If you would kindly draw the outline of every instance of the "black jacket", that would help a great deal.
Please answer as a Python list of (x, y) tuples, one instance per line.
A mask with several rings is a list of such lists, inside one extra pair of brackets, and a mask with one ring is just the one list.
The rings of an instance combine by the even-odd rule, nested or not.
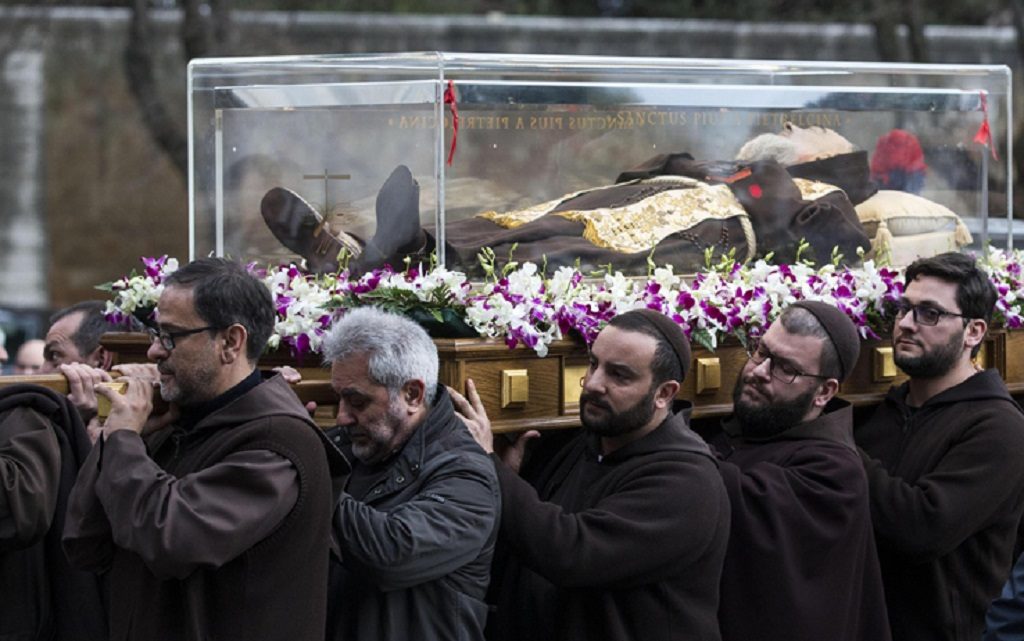
[(0, 639), (71, 641), (99, 641), (107, 639), (106, 615), (100, 577), (70, 568), (60, 543), (68, 497), (79, 468), (91, 448), (87, 433), (77, 412), (64, 396), (44, 388), (30, 385), (17, 385), (0, 390)]
[(1024, 506), (1024, 413), (1011, 397), (995, 369), (978, 373), (957, 386), (938, 394), (914, 412), (905, 404), (908, 384), (892, 389), (870, 419), (854, 432), (869, 479), (872, 512), (894, 641), (976, 641), (982, 632), (986, 610), (1009, 574), (1017, 528)]
[(346, 437), (340, 445), (354, 465), (348, 487), (358, 494), (343, 494), (334, 513), (333, 532), (341, 554), (340, 564), (332, 562), (329, 638), (347, 641), (466, 639), (482, 639), (487, 610), (485, 600), (500, 512), (500, 495), (493, 465), (455, 413), (447, 390), (439, 385), (438, 396), (426, 418), (396, 455), (371, 469), (353, 457)]
[(496, 575), (497, 618), (487, 626), (490, 636), (499, 639), (528, 641), (613, 640), (618, 641), (719, 640), (717, 617), (719, 580), (730, 527), (728, 499), (713, 456), (705, 443), (688, 428), (684, 414), (675, 414), (646, 436), (602, 457), (598, 437), (582, 431), (545, 466), (535, 487), (495, 458), (502, 491), (501, 563)]
[(880, 570), (870, 517), (867, 480), (853, 440), (853, 411), (848, 402), (833, 399), (821, 416), (765, 439), (747, 439), (738, 434), (738, 424), (726, 423), (724, 432), (711, 442), (722, 455), (720, 468), (730, 499), (732, 514), (730, 542), (723, 571), (720, 616), (723, 641), (887, 641), (890, 637)]

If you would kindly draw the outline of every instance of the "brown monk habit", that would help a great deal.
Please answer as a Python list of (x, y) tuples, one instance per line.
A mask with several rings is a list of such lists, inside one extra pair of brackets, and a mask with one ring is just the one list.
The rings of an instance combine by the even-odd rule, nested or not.
[[(566, 198), (547, 215), (509, 230), (481, 217), (452, 222), (446, 229), (446, 251), (453, 266), (471, 273), (477, 272), (477, 255), (481, 247), (491, 247), (499, 258), (506, 257), (515, 243), (514, 260), (541, 263), (546, 259), (549, 270), (574, 263), (578, 256), (583, 270), (610, 264), (618, 270), (643, 271), (651, 252), (622, 253), (597, 246), (583, 238), (584, 224), (553, 214), (566, 211), (580, 211), (629, 205), (668, 189), (691, 189), (693, 184), (664, 182), (649, 185), (647, 177), (678, 175), (708, 183), (726, 183), (748, 214), (756, 237), (757, 257), (773, 252), (776, 262), (794, 262), (799, 241), (804, 238), (811, 246), (800, 257), (827, 263), (836, 246), (849, 264), (857, 262), (857, 248), (870, 249), (870, 243), (845, 192), (835, 191), (813, 200), (805, 200), (787, 170), (774, 161), (761, 161), (746, 165), (728, 162), (697, 162), (688, 154), (675, 154), (656, 157), (619, 176), (619, 183)], [(711, 248), (714, 260), (734, 249), (736, 261), (753, 259), (739, 218), (704, 220), (692, 228), (673, 233), (655, 245), (653, 259), (656, 264), (672, 265), (682, 272), (700, 270), (705, 264), (705, 250)], [(433, 229), (427, 229), (426, 251), (433, 249)], [(812, 173), (813, 167), (804, 167), (804, 171)]]

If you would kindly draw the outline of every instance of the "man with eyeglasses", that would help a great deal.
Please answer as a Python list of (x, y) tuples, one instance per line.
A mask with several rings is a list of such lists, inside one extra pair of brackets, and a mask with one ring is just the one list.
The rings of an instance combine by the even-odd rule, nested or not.
[(236, 262), (208, 257), (185, 266), (167, 278), (157, 306), (158, 327), (147, 355), (158, 365), (160, 394), (171, 408), (166, 414), (152, 414), (153, 383), (132, 377), (123, 396), (101, 387), (96, 390), (110, 401), (111, 411), (71, 493), (63, 545), (73, 565), (109, 576), (111, 638), (130, 640), (174, 639), (322, 640), (324, 632), (332, 492), (331, 472), (344, 473), (348, 466), (311, 419), (281, 375), (264, 381), (256, 365), (275, 323), (272, 300), (268, 289)]
[(710, 441), (720, 458), (719, 468), (731, 502), (732, 527), (722, 576), (719, 615), (723, 641), (887, 641), (889, 634), (877, 554), (870, 521), (867, 481), (853, 439), (852, 405), (836, 397), (841, 382), (856, 367), (861, 341), (853, 322), (837, 308), (820, 301), (801, 301), (787, 307), (760, 339), (750, 342), (748, 359), (734, 387), (734, 413)]
[(894, 641), (979, 639), (983, 631), (985, 611), (1010, 573), (1015, 539), (1024, 504), (1024, 413), (1010, 395), (997, 370), (981, 370), (973, 361), (981, 346), (996, 303), (996, 290), (974, 259), (954, 252), (916, 261), (907, 268), (903, 297), (897, 308), (892, 337), (895, 363), (910, 377), (906, 383), (891, 389), (885, 400), (855, 433), (869, 481), (872, 513)]

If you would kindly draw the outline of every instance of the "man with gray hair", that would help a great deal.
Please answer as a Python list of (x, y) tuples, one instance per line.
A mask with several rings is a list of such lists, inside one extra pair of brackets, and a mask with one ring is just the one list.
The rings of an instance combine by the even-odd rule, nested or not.
[(383, 639), (482, 639), (487, 610), (485, 600), (500, 511), (498, 483), (493, 465), (455, 413), (447, 388), (438, 385), (438, 358), (435, 345), (422, 328), (409, 319), (372, 308), (353, 309), (334, 325), (324, 343), (325, 361), (331, 365), (331, 385), (339, 396), (337, 420), (339, 444), (352, 462), (352, 473), (333, 515), (333, 533), (341, 558), (332, 564), (329, 598), (328, 639), (351, 641)]

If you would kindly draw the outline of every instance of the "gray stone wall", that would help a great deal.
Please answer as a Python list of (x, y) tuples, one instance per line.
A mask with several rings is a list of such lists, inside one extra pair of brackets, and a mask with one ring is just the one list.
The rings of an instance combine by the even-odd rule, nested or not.
[[(139, 266), (138, 256), (166, 254), (188, 257), (187, 185), (149, 137), (125, 81), (122, 64), (129, 14), (123, 9), (44, 9), (0, 7), (0, 206), (0, 307), (56, 307), (97, 295), (92, 286), (113, 279)], [(233, 36), (227, 47), (235, 55), (257, 55), (440, 50), (459, 51), (769, 59), (876, 60), (872, 30), (864, 25), (752, 24), (702, 21), (533, 18), (502, 16), (400, 16), (357, 14), (239, 12), (233, 16)], [(933, 63), (1015, 63), (1014, 33), (1008, 28), (930, 27), (925, 31)], [(182, 127), (186, 121), (185, 66), (177, 36), (179, 16), (174, 10), (155, 13), (159, 41), (157, 62), (163, 100)]]

